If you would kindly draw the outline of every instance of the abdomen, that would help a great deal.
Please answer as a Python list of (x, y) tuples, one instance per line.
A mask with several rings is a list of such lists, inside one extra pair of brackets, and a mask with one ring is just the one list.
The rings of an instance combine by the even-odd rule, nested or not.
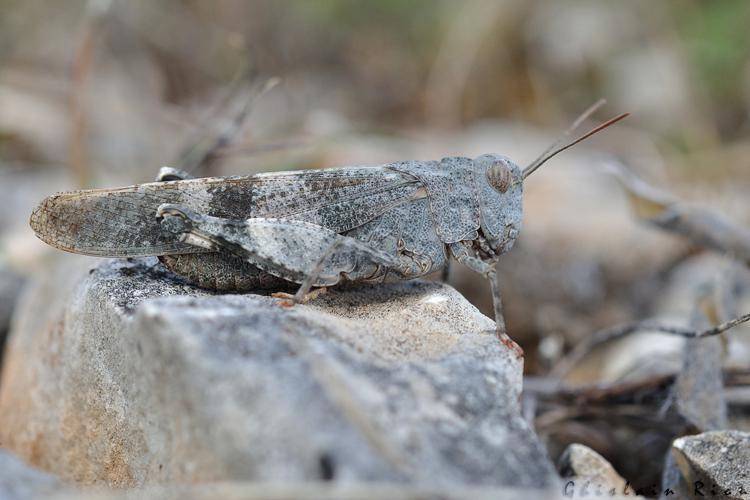
[(284, 291), (294, 289), (297, 285), (267, 273), (236, 256), (225, 253), (205, 253), (201, 254), (185, 254), (161, 256), (160, 260), (167, 269), (198, 287), (225, 292), (244, 292), (264, 290), (269, 291)]
[[(397, 256), (400, 264), (398, 269), (381, 269), (375, 275), (373, 265), (363, 260), (345, 277), (349, 281), (390, 281), (417, 278), (442, 269), (446, 265), (447, 257), (445, 246), (435, 233), (427, 199), (415, 199), (392, 208), (369, 222), (343, 234), (358, 239), (371, 245), (375, 248)], [(226, 253), (205, 253), (161, 256), (160, 260), (171, 271), (199, 287), (226, 292), (246, 292), (260, 290), (294, 290), (298, 285), (269, 274), (236, 256)]]

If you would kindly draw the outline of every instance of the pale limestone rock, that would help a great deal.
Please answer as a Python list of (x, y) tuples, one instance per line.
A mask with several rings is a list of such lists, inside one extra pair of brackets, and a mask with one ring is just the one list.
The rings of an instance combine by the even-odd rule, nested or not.
[(386, 482), (429, 486), (460, 485), (538, 488), (557, 485), (554, 471), (536, 437), (519, 414), (522, 363), (494, 337), (493, 324), (450, 287), (421, 281), (332, 292), (309, 304), (284, 309), (275, 298), (255, 295), (214, 295), (171, 278), (155, 260), (109, 261), (82, 278), (51, 278), (27, 293), (11, 338), (0, 390), (0, 440), (27, 460), (78, 485), (102, 484), (123, 487), (157, 483), (188, 483), (212, 481), (333, 481), (341, 483)]

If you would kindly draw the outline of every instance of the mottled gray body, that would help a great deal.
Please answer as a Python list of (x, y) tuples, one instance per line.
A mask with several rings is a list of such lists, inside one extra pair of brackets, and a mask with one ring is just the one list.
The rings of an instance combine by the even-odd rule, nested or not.
[(407, 161), (372, 167), (354, 167), (221, 178), (184, 179), (179, 171), (161, 172), (158, 182), (115, 189), (90, 190), (58, 194), (45, 199), (31, 216), (31, 226), (42, 240), (60, 249), (88, 255), (122, 257), (157, 255), (171, 271), (202, 287), (228, 291), (246, 291), (258, 289), (284, 289), (295, 283), (300, 285), (293, 300), (305, 300), (312, 286), (329, 287), (345, 282), (377, 282), (412, 279), (443, 269), (451, 256), (491, 281), (498, 334), (509, 347), (522, 351), (506, 336), (495, 269), (496, 259), (511, 248), (521, 228), (523, 173), (512, 161), (501, 155), (484, 155), (477, 158), (450, 157), (437, 161)]
[[(354, 167), (221, 178), (191, 179), (145, 184), (117, 189), (91, 190), (60, 194), (48, 198), (33, 212), (30, 223), (40, 238), (59, 249), (91, 255), (121, 257), (158, 255), (169, 269), (202, 287), (232, 291), (284, 288), (284, 284), (300, 282), (340, 234), (365, 244), (360, 248), (330, 256), (312, 285), (329, 287), (342, 281), (369, 282), (416, 278), (444, 268), (450, 255), (472, 266), (471, 260), (491, 261), (511, 247), (520, 229), (522, 184), (518, 167), (500, 155), (486, 155), (475, 160), (455, 156), (438, 161), (408, 161), (373, 167)], [(190, 240), (179, 227), (172, 232), (156, 216), (157, 209), (166, 203), (201, 220), (202, 241)], [(505, 193), (492, 186), (490, 171), (493, 167), (505, 175)], [(248, 245), (256, 260), (248, 259), (248, 249)], [(259, 224), (265, 221), (265, 230), (261, 232)]]

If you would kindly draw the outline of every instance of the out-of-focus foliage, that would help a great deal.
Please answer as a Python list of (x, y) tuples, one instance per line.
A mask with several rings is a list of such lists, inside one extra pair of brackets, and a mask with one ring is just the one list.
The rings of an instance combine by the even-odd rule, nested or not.
[(690, 61), (693, 65), (695, 76), (702, 82), (711, 101), (715, 119), (726, 136), (734, 139), (747, 131), (747, 104), (750, 99), (750, 31), (747, 26), (750, 21), (750, 3), (740, 0), (732, 0), (726, 2), (710, 3), (694, 2), (684, 9), (675, 9), (677, 31), (683, 41)]
[[(59, 2), (4, 0), (0, 3), (0, 57), (4, 65), (0, 76), (20, 68), (69, 77), (81, 41), (98, 14), (103, 17), (96, 42), (96, 59), (126, 65), (143, 56), (161, 80), (162, 96), (167, 103), (183, 103), (225, 84), (243, 64), (257, 74), (318, 82), (318, 91), (333, 95), (345, 115), (378, 126), (392, 124), (461, 126), (485, 118), (518, 118), (552, 124), (588, 105), (592, 95), (607, 96), (614, 105), (636, 112), (636, 120), (656, 123), (670, 142), (683, 148), (741, 137), (746, 132), (749, 102), (750, 4), (741, 0), (722, 2), (651, 2), (646, 0), (613, 4), (591, 1), (565, 3), (552, 1), (476, 0), (458, 3), (446, 0), (386, 1), (343, 0), (297, 1), (166, 1), (70, 0)], [(130, 78), (147, 78), (145, 74), (134, 71)], [(682, 117), (694, 121), (686, 128)]]

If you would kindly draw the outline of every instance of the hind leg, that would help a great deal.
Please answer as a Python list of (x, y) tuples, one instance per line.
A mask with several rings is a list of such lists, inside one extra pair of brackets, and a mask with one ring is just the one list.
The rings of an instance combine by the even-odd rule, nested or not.
[[(208, 253), (181, 254), (160, 256), (159, 260), (171, 272), (185, 279), (192, 284), (207, 289), (228, 292), (246, 292), (262, 290), (282, 290), (289, 289), (293, 284), (287, 281), (267, 273), (237, 257), (226, 253), (212, 252)], [(156, 178), (156, 182), (162, 182), (191, 179), (196, 177), (183, 170), (163, 165), (159, 170)]]
[(293, 220), (259, 218), (243, 221), (224, 219), (198, 214), (187, 209), (172, 205), (161, 205), (158, 210), (157, 215), (166, 229), (181, 235), (181, 241), (203, 248), (234, 255), (272, 275), (301, 285), (294, 297), (295, 302), (302, 301), (313, 286), (332, 286), (344, 279), (359, 281), (375, 274), (380, 266), (395, 268), (398, 263), (395, 257), (380, 251), (359, 240), (338, 234), (322, 226)]
[(326, 288), (320, 288), (311, 292), (311, 288), (318, 279), (324, 267), (341, 247), (345, 246), (351, 238), (343, 237), (338, 237), (331, 245), (320, 257), (318, 261), (310, 270), (300, 286), (297, 292), (293, 295), (280, 292), (273, 294), (274, 297), (287, 299), (293, 303), (302, 303), (315, 298), (325, 292)]
[(328, 289), (327, 287), (319, 287), (301, 295), (300, 296), (299, 290), (295, 293), (277, 292), (271, 293), (272, 297), (284, 300), (281, 305), (290, 306), (300, 303), (306, 303), (319, 297), (327, 293)]

